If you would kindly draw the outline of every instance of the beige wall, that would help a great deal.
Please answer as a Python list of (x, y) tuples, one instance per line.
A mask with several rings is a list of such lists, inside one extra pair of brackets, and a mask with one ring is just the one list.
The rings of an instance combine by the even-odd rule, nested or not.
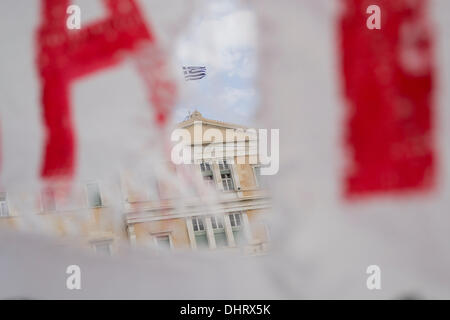
[(102, 240), (111, 240), (113, 247), (116, 240), (127, 240), (127, 236), (123, 227), (119, 225), (114, 226), (114, 218), (113, 213), (110, 208), (96, 208), (67, 212), (57, 212), (42, 214), (38, 214), (38, 217), (32, 217), (18, 215), (10, 217), (0, 218), (0, 226), (11, 228), (18, 231), (27, 231), (34, 227), (36, 232), (44, 232), (50, 236), (63, 237), (69, 236), (74, 239), (79, 239), (82, 246), (91, 247), (92, 242)]
[(234, 170), (235, 170), (239, 177), (241, 188), (242, 191), (255, 189), (257, 187), (256, 183), (252, 166), (249, 164), (235, 164), (234, 166)]
[(268, 238), (264, 216), (264, 212), (261, 210), (248, 210), (247, 213), (248, 218), (249, 222), (251, 228), (252, 236), (255, 241), (268, 242)]

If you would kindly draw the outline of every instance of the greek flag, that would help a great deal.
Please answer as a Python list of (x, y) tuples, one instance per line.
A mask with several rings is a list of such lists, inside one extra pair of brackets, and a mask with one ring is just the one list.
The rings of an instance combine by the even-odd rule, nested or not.
[(185, 75), (185, 80), (198, 80), (204, 78), (206, 75), (206, 67), (196, 66), (189, 66), (187, 67), (183, 67), (184, 77)]

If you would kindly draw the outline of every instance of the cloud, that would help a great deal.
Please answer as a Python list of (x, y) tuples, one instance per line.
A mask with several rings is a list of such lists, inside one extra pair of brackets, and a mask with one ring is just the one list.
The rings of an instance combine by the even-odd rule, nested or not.
[(224, 101), (226, 105), (230, 106), (234, 106), (238, 103), (247, 102), (248, 104), (249, 100), (256, 98), (255, 97), (255, 91), (252, 89), (242, 89), (236, 88), (228, 87), (224, 89), (224, 92), (220, 98), (220, 99)]
[(185, 64), (198, 64), (208, 66), (211, 72), (215, 73), (224, 72), (230, 72), (243, 67), (239, 64), (247, 65), (249, 58), (245, 56), (250, 54), (255, 50), (256, 42), (255, 17), (251, 11), (247, 10), (239, 10), (221, 16), (216, 18), (212, 17), (200, 18), (192, 24), (190, 28), (180, 40), (177, 52), (178, 60)]
[(253, 114), (256, 105), (257, 97), (253, 82), (256, 66), (256, 17), (253, 12), (234, 1), (208, 1), (201, 12), (196, 15), (178, 40), (175, 56), (176, 67), (180, 69), (184, 65), (199, 65), (207, 67), (207, 75), (204, 79), (197, 81), (180, 81), (180, 87), (182, 94), (175, 116), (178, 121), (186, 116), (188, 110), (198, 109), (205, 117), (225, 121), (245, 124)]

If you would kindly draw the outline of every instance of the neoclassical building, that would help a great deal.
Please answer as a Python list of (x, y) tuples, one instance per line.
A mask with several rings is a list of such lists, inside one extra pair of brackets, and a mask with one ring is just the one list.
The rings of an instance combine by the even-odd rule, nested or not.
[(229, 250), (240, 251), (246, 254), (258, 254), (266, 252), (269, 239), (266, 216), (270, 208), (270, 199), (262, 187), (259, 164), (255, 160), (256, 151), (252, 147), (256, 137), (247, 134), (245, 128), (232, 124), (203, 118), (199, 112), (194, 112), (176, 128), (190, 134), (192, 139), (183, 145), (183, 149), (192, 155), (192, 162), (175, 164), (171, 160), (155, 164), (151, 174), (130, 175), (127, 171), (121, 174), (118, 185), (103, 181), (86, 181), (83, 185), (74, 187), (74, 195), (70, 201), (59, 201), (58, 190), (49, 189), (41, 193), (35, 206), (36, 199), (23, 194), (0, 192), (0, 226), (8, 226), (18, 229), (40, 227), (59, 236), (71, 236), (76, 238), (84, 245), (98, 252), (110, 254), (120, 251), (121, 243), (129, 243), (134, 246), (151, 247), (162, 250)]
[[(256, 150), (252, 150), (250, 141), (257, 136), (246, 136), (244, 127), (204, 118), (197, 110), (184, 121), (178, 125), (178, 129), (183, 129), (190, 134), (191, 140), (183, 149), (192, 155), (192, 164), (179, 164), (170, 166), (173, 175), (190, 174), (196, 182), (201, 181), (205, 190), (194, 183), (187, 187), (201, 190), (184, 198), (184, 203), (180, 205), (176, 196), (177, 192), (162, 194), (160, 185), (158, 196), (146, 199), (127, 199), (126, 224), (130, 241), (138, 244), (153, 243), (156, 247), (176, 249), (188, 248), (194, 250), (210, 249), (239, 250), (251, 254), (265, 252), (269, 239), (266, 216), (270, 206), (269, 198), (261, 185), (259, 165), (249, 160), (252, 155), (256, 156)], [(234, 154), (226, 151), (235, 150)], [(122, 190), (128, 190), (123, 185)]]

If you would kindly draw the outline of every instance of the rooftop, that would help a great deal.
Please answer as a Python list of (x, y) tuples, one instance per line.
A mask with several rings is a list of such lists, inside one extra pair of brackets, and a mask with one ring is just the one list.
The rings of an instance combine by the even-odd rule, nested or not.
[(240, 128), (245, 129), (248, 127), (242, 125), (234, 124), (226, 122), (204, 118), (202, 115), (198, 110), (195, 110), (187, 116), (185, 120), (178, 124), (177, 127), (182, 128), (188, 127), (196, 122), (200, 121), (204, 123), (220, 127), (239, 129)]

